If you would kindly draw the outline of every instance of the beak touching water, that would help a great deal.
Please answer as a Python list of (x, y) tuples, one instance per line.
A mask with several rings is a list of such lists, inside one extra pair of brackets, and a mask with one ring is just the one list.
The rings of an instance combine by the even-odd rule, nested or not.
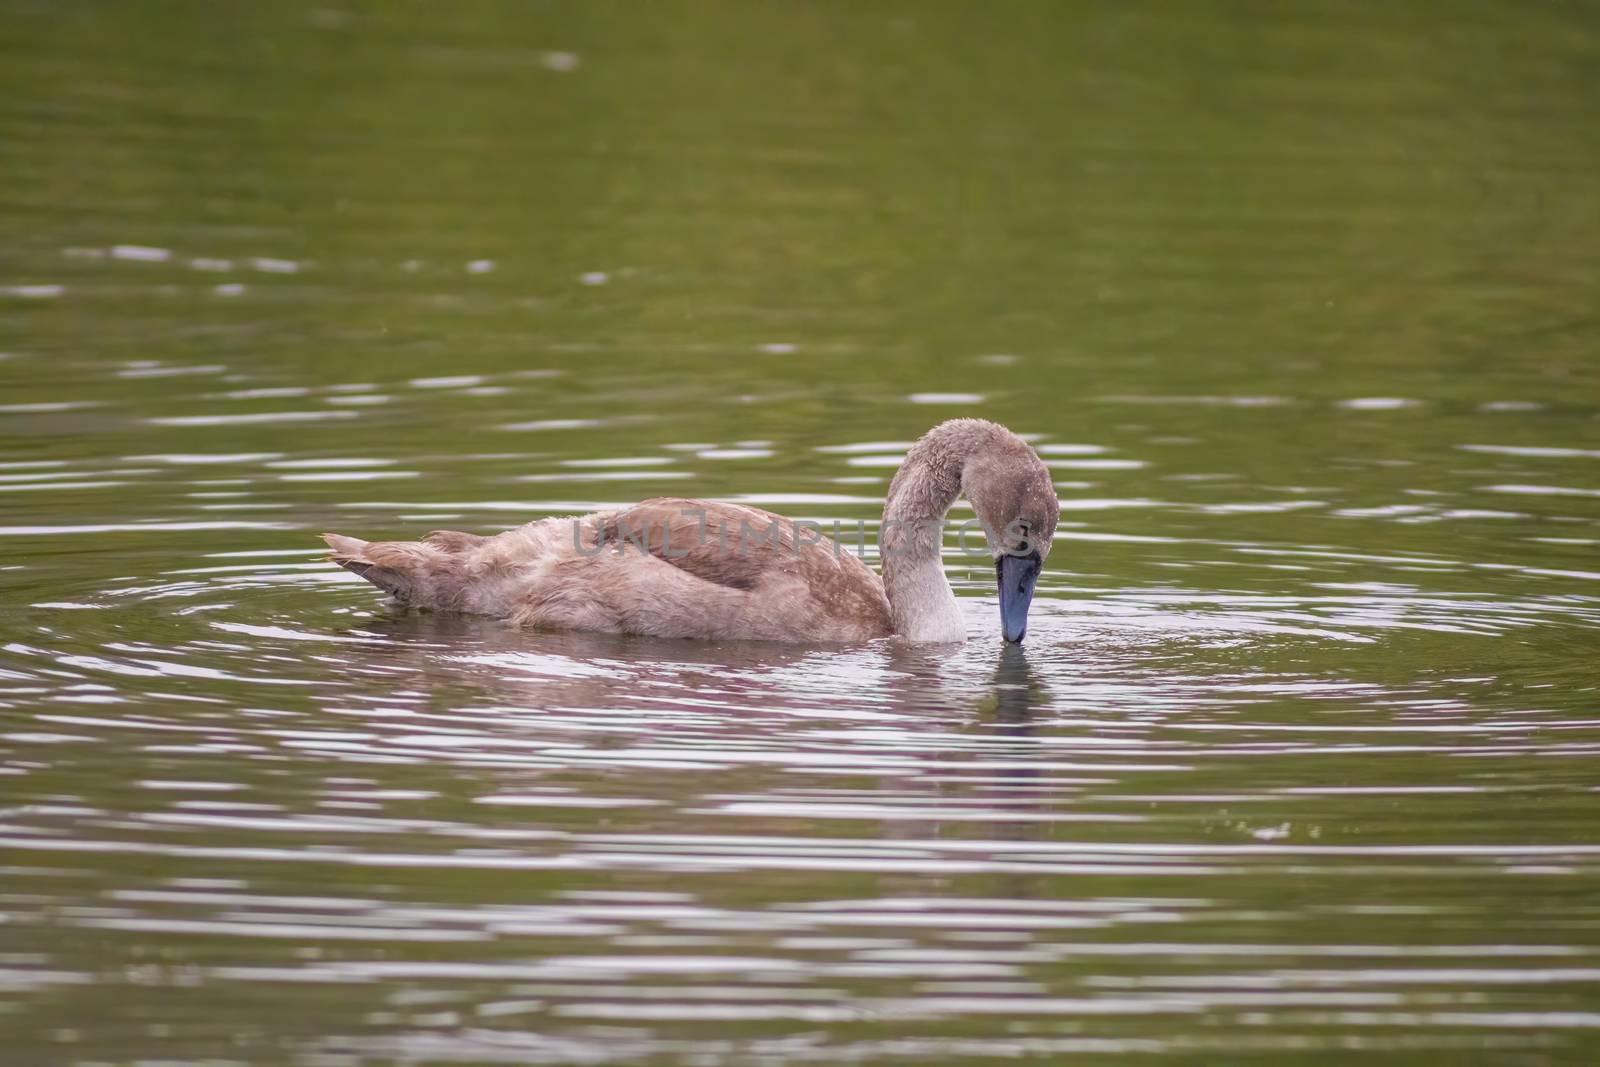
[(1003, 636), (1007, 642), (1020, 643), (1026, 634), (1028, 613), (1041, 567), (1041, 559), (1037, 551), (1021, 556), (1009, 554), (1000, 556), (996, 564), (997, 577)]

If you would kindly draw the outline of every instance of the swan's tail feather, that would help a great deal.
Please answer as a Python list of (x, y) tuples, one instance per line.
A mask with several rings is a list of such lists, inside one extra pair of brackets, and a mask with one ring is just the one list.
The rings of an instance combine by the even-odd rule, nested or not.
[(372, 542), (332, 533), (323, 533), (323, 538), (332, 550), (332, 561), (399, 599), (420, 606), (445, 606), (437, 602), (448, 589), (448, 583), (441, 582), (442, 572), (451, 569), (446, 554), (426, 544), (402, 542)]
[(348, 561), (359, 561), (363, 559), (362, 553), (369, 543), (360, 539), (334, 533), (322, 533), (322, 538), (332, 550), (334, 559), (342, 565)]

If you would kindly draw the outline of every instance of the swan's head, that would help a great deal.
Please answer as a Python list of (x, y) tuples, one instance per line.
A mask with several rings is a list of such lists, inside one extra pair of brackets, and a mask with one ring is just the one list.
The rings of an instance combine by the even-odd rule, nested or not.
[(1021, 642), (1026, 634), (1028, 613), (1039, 572), (1050, 551), (1059, 513), (1059, 506), (1048, 467), (1025, 441), (999, 426), (1000, 434), (995, 434), (968, 458), (962, 473), (963, 490), (985, 532), (986, 542), (995, 562), (1003, 636), (1007, 642)]

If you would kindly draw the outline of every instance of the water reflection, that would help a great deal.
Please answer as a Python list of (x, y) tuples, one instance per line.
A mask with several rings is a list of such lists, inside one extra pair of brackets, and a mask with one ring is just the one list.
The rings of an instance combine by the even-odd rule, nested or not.
[(1050, 704), (1048, 693), (1042, 689), (1029, 663), (1027, 651), (1021, 645), (1002, 645), (999, 661), (994, 676), (995, 699), (992, 720), (996, 731), (1006, 736), (1030, 736), (1033, 731), (1032, 721), (1034, 709), (1046, 707)]

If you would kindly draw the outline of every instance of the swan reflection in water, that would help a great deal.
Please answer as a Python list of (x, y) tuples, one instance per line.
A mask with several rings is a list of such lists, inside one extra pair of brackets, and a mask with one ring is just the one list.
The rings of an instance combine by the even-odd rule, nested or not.
[[(821, 649), (774, 642), (673, 640), (575, 631), (530, 631), (497, 620), (443, 613), (401, 612), (369, 620), (347, 634), (361, 643), (344, 681), (406, 679), (434, 714), (447, 714), (465, 698), (478, 710), (486, 700), (524, 721), (543, 712), (558, 718), (606, 708), (613, 717), (625, 708), (639, 709), (642, 718), (630, 724), (643, 732), (651, 729), (650, 709), (692, 711), (709, 722), (720, 719), (735, 733), (764, 721), (891, 721), (907, 729), (923, 724), (945, 730), (966, 720), (990, 691), (978, 670), (988, 656), (976, 646), (918, 646), (886, 641)], [(1009, 648), (992, 683), (1015, 680), (1027, 664)]]
[[(433, 773), (445, 768), (482, 803), (507, 805), (479, 810), (494, 826), (530, 830), (595, 829), (595, 811), (604, 811), (604, 829), (631, 838), (603, 849), (673, 853), (680, 863), (705, 852), (798, 848), (818, 857), (841, 848), (841, 862), (866, 842), (1029, 841), (1046, 837), (1067, 813), (1077, 786), (1055, 778), (1038, 724), (1052, 699), (1022, 645), (993, 643), (942, 648), (886, 642), (827, 651), (767, 643), (677, 641), (577, 632), (537, 633), (466, 616), (403, 614), (369, 622), (356, 632), (355, 661), (372, 685), (369, 745), (379, 757), (425, 763)], [(947, 892), (951, 875), (897, 862), (879, 871), (880, 891), (917, 897)], [(1001, 874), (1008, 896), (1036, 897), (1048, 890), (1024, 870)]]
[(979, 738), (959, 732), (980, 723), (983, 733), (1018, 737), (1030, 730), (1031, 717), (1049, 701), (1021, 647), (996, 645), (924, 646), (882, 641), (853, 647), (814, 649), (779, 643), (670, 640), (581, 632), (532, 632), (497, 621), (460, 615), (404, 612), (365, 621), (331, 655), (344, 663), (339, 686), (326, 695), (348, 709), (371, 705), (407, 710), (414, 725), (428, 724), (458, 734), (449, 752), (470, 750), (472, 732), (501, 749), (515, 736), (535, 748), (543, 737), (570, 746), (588, 731), (603, 732), (611, 745), (624, 738), (683, 749), (683, 755), (714, 759), (714, 749), (731, 744), (775, 749), (766, 765), (782, 767), (781, 752), (795, 752), (797, 766), (818, 767), (820, 754), (903, 778), (918, 758), (934, 756), (946, 744), (967, 749)]

